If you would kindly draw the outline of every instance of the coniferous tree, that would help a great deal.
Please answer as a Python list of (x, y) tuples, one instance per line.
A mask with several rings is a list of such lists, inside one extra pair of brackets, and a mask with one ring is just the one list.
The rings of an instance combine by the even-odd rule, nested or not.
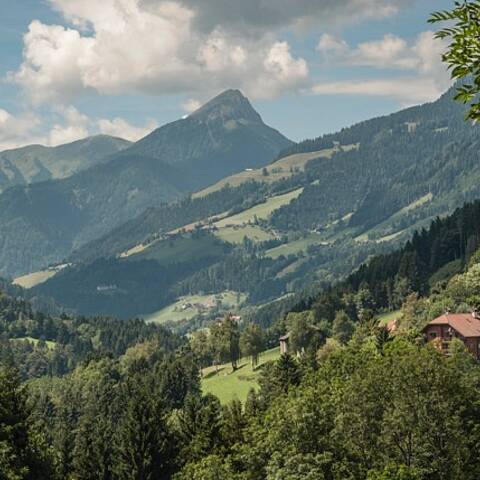
[(168, 478), (172, 464), (171, 443), (166, 421), (166, 412), (162, 401), (147, 382), (139, 378), (132, 378), (126, 392), (126, 409), (116, 434), (116, 452), (114, 457), (115, 469), (115, 477), (119, 480), (159, 480)]
[(18, 373), (13, 367), (0, 366), (0, 478), (8, 480), (46, 480), (52, 476), (51, 467), (48, 456), (38, 433), (34, 431), (30, 416), (30, 412), (27, 406), (27, 398), (25, 390), (21, 385)]

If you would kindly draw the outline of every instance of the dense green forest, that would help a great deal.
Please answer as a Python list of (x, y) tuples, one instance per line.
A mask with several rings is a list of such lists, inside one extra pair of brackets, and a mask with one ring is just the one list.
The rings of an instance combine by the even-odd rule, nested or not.
[[(72, 372), (60, 377), (47, 372), (22, 387), (8, 348), (2, 354), (0, 406), (1, 410), (2, 451), (7, 453), (0, 463), (0, 474), (6, 478), (111, 479), (195, 479), (202, 480), (253, 479), (405, 479), (475, 479), (480, 467), (476, 447), (480, 439), (478, 435), (480, 367), (458, 341), (452, 343), (449, 357), (443, 355), (425, 343), (418, 331), (432, 310), (423, 319), (409, 297), (404, 304), (405, 328), (392, 337), (365, 316), (354, 323), (338, 313), (329, 332), (311, 328), (303, 313), (290, 313), (286, 320), (291, 328), (292, 347), (306, 352), (297, 358), (285, 355), (277, 362), (263, 366), (258, 392), (252, 391), (244, 405), (236, 401), (223, 407), (215, 397), (201, 393), (199, 367), (213, 360), (204, 355), (210, 346), (216, 346), (212, 355), (235, 360), (246, 343), (253, 360), (260, 336), (248, 325), (242, 333), (230, 319), (203, 338), (196, 334), (189, 346), (155, 335), (126, 350), (122, 356), (98, 354), (78, 364)], [(442, 292), (415, 302), (445, 303), (459, 294), (458, 285), (469, 285), (473, 298), (480, 299), (478, 255), (472, 256), (468, 271), (453, 278)]]
[(182, 340), (174, 335), (170, 331), (154, 325), (148, 325), (139, 320), (122, 321), (104, 317), (76, 317), (63, 314), (56, 316), (47, 315), (33, 309), (29, 302), (3, 293), (0, 296), (0, 357), (6, 361), (10, 361), (19, 366), (19, 373), (22, 380), (45, 376), (61, 376), (71, 371), (79, 364), (97, 357), (117, 358), (122, 355), (130, 348), (144, 341), (155, 341), (159, 353), (171, 351), (182, 344)]
[[(473, 202), (419, 232), (398, 251), (373, 258), (344, 281), (289, 308), (273, 307), (281, 317), (266, 330), (248, 322), (240, 325), (230, 317), (194, 334), (188, 341), (161, 328), (138, 321), (121, 321), (101, 317), (51, 316), (35, 312), (27, 301), (3, 294), (0, 300), (0, 373), (3, 387), (0, 396), (0, 443), (3, 453), (0, 469), (1, 478), (38, 479), (210, 479), (273, 480), (278, 478), (299, 479), (476, 479), (479, 466), (475, 448), (478, 442), (480, 368), (459, 340), (451, 342), (449, 357), (426, 344), (420, 329), (443, 310), (466, 311), (480, 305), (480, 221), (480, 202)], [(244, 406), (238, 401), (222, 406), (215, 397), (201, 393), (201, 367), (231, 361), (235, 370), (240, 354), (250, 355), (254, 365), (260, 353), (288, 330), (292, 353), (299, 352), (298, 356), (283, 355), (278, 362), (262, 365), (259, 390), (250, 393)], [(398, 308), (399, 329), (392, 335), (377, 321), (377, 314)]]

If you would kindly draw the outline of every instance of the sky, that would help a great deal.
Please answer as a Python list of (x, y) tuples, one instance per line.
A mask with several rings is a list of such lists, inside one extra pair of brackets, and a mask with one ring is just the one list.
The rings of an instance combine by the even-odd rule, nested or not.
[(100, 133), (118, 136), (135, 141), (159, 126), (183, 117), (217, 94), (228, 88), (238, 88), (248, 97), (267, 123), (295, 141), (333, 132), (362, 120), (390, 113), (409, 106), (434, 100), (452, 85), (450, 77), (440, 59), (446, 45), (433, 38), (432, 26), (426, 22), (432, 11), (453, 6), (452, 0), (21, 0), (0, 0), (0, 150), (36, 143), (52, 146)]

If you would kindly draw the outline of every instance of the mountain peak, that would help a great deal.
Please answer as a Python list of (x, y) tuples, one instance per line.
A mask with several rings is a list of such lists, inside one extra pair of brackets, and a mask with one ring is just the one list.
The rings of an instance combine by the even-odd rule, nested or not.
[(249, 122), (259, 123), (263, 123), (262, 119), (252, 106), (249, 100), (242, 94), (240, 90), (230, 89), (223, 92), (192, 113), (189, 118), (213, 120), (221, 117), (224, 121), (233, 120), (245, 120)]

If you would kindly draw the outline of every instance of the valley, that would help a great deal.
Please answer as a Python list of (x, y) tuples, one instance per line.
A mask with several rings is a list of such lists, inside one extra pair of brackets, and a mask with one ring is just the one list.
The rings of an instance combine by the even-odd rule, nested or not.
[(0, 19), (0, 291), (0, 480), (478, 480), (480, 469), (480, 43), (480, 0), (360, 0), (250, 1), (39, 0), (9, 3)]
[[(171, 314), (183, 297), (215, 294), (231, 290), (239, 292), (244, 300), (238, 313), (258, 310), (278, 298), (306, 291), (317, 291), (341, 279), (372, 255), (387, 252), (410, 237), (415, 230), (427, 227), (435, 217), (445, 215), (480, 194), (475, 178), (478, 173), (477, 127), (464, 123), (461, 108), (453, 104), (450, 91), (434, 103), (412, 108), (289, 147), (261, 168), (242, 170), (188, 197), (150, 208), (96, 240), (89, 241), (61, 260), (73, 265), (57, 273), (33, 274), (44, 283), (29, 282), (28, 295), (52, 297), (56, 302), (81, 313), (93, 313), (95, 309), (122, 317), (160, 314), (163, 323), (165, 311)], [(218, 109), (229, 108), (237, 101), (251, 113), (250, 107), (237, 95), (228, 93), (213, 100), (206, 110), (200, 110), (200, 118)], [(181, 323), (182, 331), (197, 328), (209, 320), (193, 309)], [(115, 285), (108, 293), (96, 289), (104, 285)], [(143, 302), (128, 302), (127, 297), (143, 298)], [(461, 174), (468, 167), (471, 173), (467, 178)], [(160, 287), (162, 294), (154, 294)]]

